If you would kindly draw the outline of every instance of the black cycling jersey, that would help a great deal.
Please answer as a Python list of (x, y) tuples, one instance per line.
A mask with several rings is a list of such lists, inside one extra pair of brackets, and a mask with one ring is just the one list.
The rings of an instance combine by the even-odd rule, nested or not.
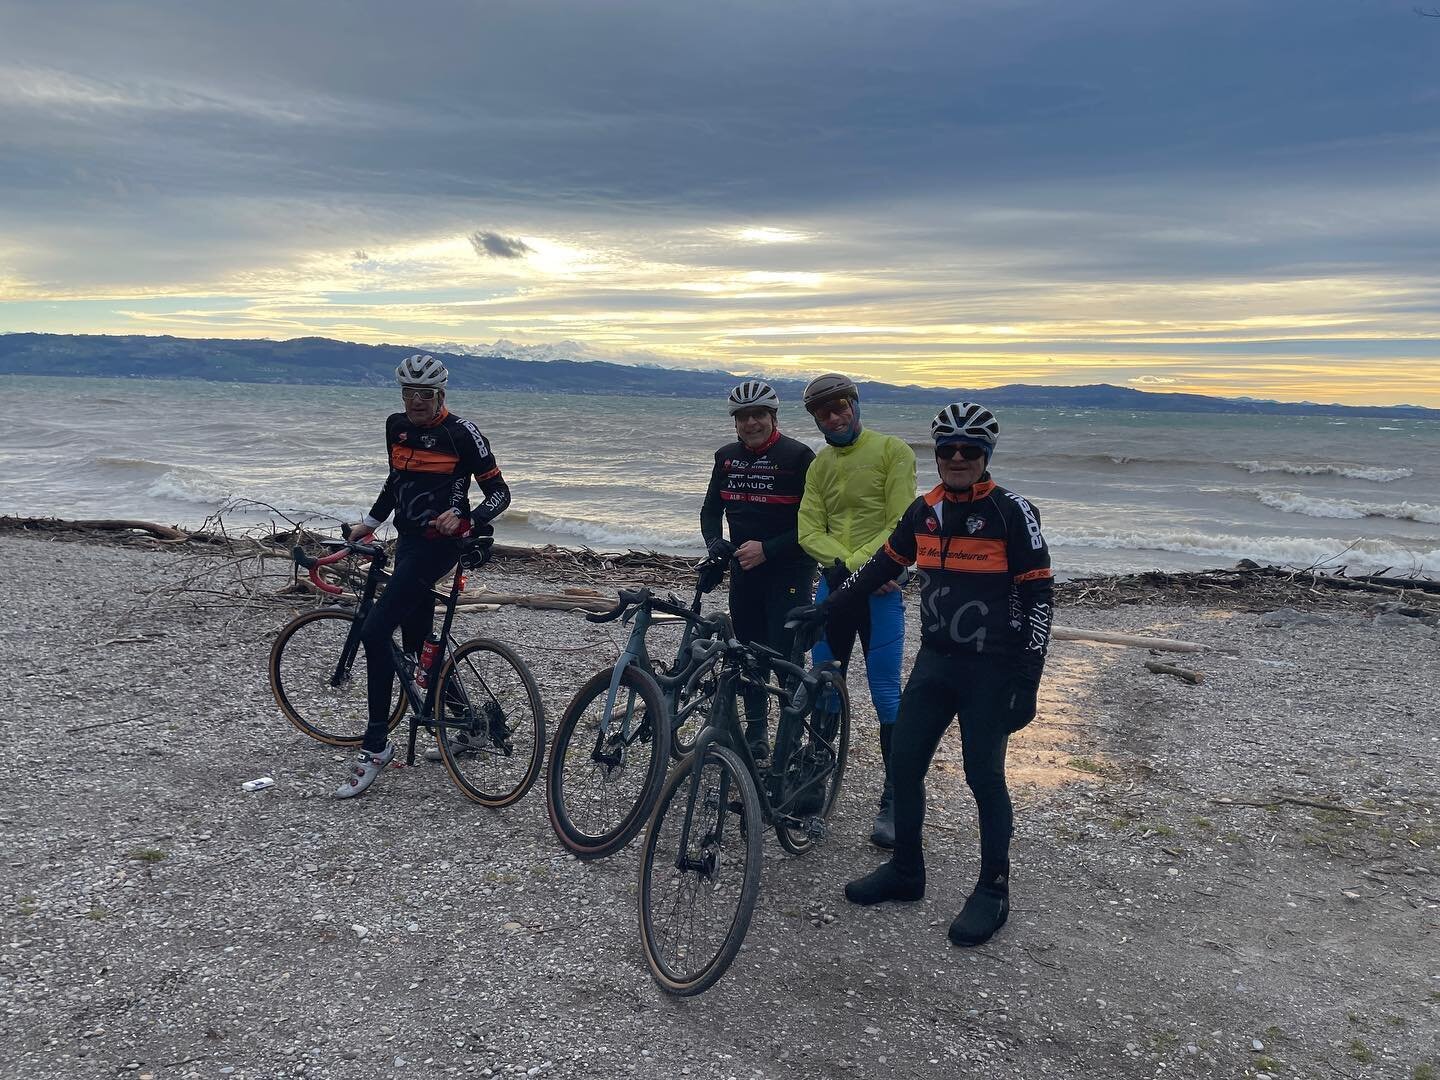
[[(484, 524), (502, 513), (510, 504), (510, 493), (486, 439), (474, 424), (442, 409), (435, 421), (423, 426), (411, 422), (403, 412), (390, 415), (386, 423), (386, 439), (390, 470), (383, 487), (368, 517), (381, 522), (394, 511), (394, 525), (400, 534), (419, 531), (430, 520), (451, 509), (470, 517), (474, 525)], [(478, 482), (486, 499), (471, 512), (468, 495), (472, 476)]]
[(708, 543), (722, 537), (722, 519), (728, 519), (731, 542), (737, 546), (753, 539), (762, 542), (767, 563), (804, 564), (812, 562), (798, 544), (797, 519), (807, 471), (815, 456), (808, 446), (777, 431), (760, 449), (751, 450), (738, 440), (721, 447), (717, 452), (700, 519), (702, 535)]
[(999, 664), (999, 672), (1035, 685), (1040, 680), (1048, 647), (1053, 606), (1053, 582), (1049, 555), (1036, 508), (1024, 498), (993, 483), (987, 473), (969, 491), (954, 493), (940, 485), (914, 500), (884, 546), (835, 593), (835, 605), (856, 602), (915, 562), (921, 583), (922, 645), (943, 653), (980, 655)]

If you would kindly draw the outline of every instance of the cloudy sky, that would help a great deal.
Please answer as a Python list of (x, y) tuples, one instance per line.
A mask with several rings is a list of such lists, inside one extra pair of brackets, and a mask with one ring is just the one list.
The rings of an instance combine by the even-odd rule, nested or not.
[(1421, 16), (1410, 0), (1279, 0), (1177, 4), (1150, 0), (707, 3), (546, 0), (199, 4), (195, 2), (0, 3), (0, 329), (279, 338), (316, 334), (367, 342), (560, 343), (588, 355), (799, 374), (833, 368), (893, 381), (953, 385), (1095, 382), (1289, 399), (1440, 404), (1440, 19)]

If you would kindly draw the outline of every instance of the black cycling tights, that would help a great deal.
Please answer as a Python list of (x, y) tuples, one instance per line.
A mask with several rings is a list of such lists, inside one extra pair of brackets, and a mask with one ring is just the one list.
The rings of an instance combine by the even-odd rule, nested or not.
[(388, 739), (388, 721), (393, 700), (394, 665), (390, 645), (393, 631), (400, 627), (404, 652), (418, 654), (433, 625), (434, 605), (432, 587), (437, 579), (455, 566), (459, 557), (460, 543), (453, 540), (429, 540), (414, 534), (401, 535), (398, 542), (390, 581), (365, 620), (361, 633), (367, 664), (368, 724), (362, 748), (373, 753), (383, 750)]
[(1008, 733), (1003, 700), (1005, 686), (993, 668), (921, 647), (902, 696), (892, 747), (896, 840), (893, 859), (896, 869), (908, 874), (924, 874), (921, 834), (925, 806), (924, 779), (943, 734), (958, 713), (961, 730), (965, 777), (977, 802), (982, 874), (1008, 873), (1009, 846), (1013, 828), (1013, 810), (1004, 775)]

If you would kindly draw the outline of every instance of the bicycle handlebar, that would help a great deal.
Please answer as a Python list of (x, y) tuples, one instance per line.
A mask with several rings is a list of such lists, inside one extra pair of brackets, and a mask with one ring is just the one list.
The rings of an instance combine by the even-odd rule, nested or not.
[(321, 591), (331, 595), (343, 595), (344, 589), (330, 584), (320, 579), (319, 574), (320, 567), (336, 563), (352, 554), (368, 559), (383, 555), (383, 548), (379, 545), (372, 545), (346, 540), (343, 548), (328, 556), (316, 557), (307, 555), (301, 547), (297, 545), (292, 550), (292, 559), (298, 565), (307, 569), (310, 581)]

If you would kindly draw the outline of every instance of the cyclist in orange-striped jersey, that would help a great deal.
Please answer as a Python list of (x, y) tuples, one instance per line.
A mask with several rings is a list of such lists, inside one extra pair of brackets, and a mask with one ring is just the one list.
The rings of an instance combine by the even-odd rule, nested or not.
[(857, 904), (919, 900), (925, 892), (925, 868), (921, 845), (925, 775), (943, 734), (958, 714), (962, 740), (965, 775), (977, 803), (982, 863), (978, 883), (948, 930), (951, 942), (964, 946), (981, 944), (1005, 923), (1009, 909), (1009, 849), (1014, 816), (1003, 770), (1009, 735), (1032, 721), (1048, 646), (1053, 604), (1052, 571), (1037, 509), (1024, 498), (993, 483), (987, 468), (1000, 431), (997, 419), (983, 406), (960, 402), (943, 409), (931, 424), (940, 484), (910, 505), (885, 545), (815, 610), (816, 619), (859, 603), (914, 562), (920, 571), (922, 644), (900, 702), (892, 750), (896, 838), (892, 859), (846, 886), (846, 898)]
[[(348, 539), (364, 540), (393, 513), (398, 539), (391, 579), (361, 627), (367, 665), (369, 722), (358, 759), (334, 795), (340, 798), (354, 797), (366, 790), (395, 754), (387, 740), (395, 671), (390, 648), (391, 634), (400, 627), (404, 652), (418, 654), (433, 624), (432, 584), (460, 560), (460, 536), (490, 530), (489, 522), (510, 506), (510, 493), (486, 439), (474, 424), (449, 412), (444, 403), (449, 372), (440, 361), (423, 353), (406, 357), (396, 369), (405, 410), (387, 417), (386, 440), (390, 469), (379, 496), (364, 520), (348, 528)], [(472, 510), (468, 497), (472, 478), (479, 484), (484, 499)]]

